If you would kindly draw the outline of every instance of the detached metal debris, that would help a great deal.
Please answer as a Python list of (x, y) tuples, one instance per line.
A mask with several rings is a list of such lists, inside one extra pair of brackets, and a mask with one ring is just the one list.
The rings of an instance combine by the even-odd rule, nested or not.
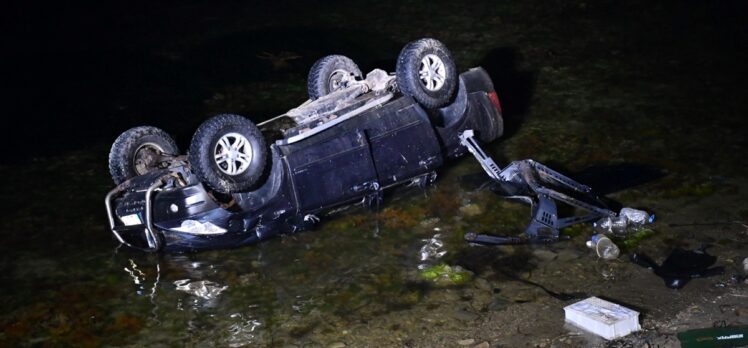
[[(502, 195), (509, 199), (515, 199), (530, 204), (532, 208), (532, 217), (525, 231), (525, 238), (468, 233), (464, 237), (469, 242), (494, 245), (507, 244), (543, 243), (559, 241), (559, 230), (575, 224), (593, 221), (606, 217), (616, 217), (616, 213), (606, 207), (604, 203), (593, 193), (592, 189), (531, 159), (514, 161), (502, 170), (482, 149), (474, 138), (474, 131), (470, 129), (460, 133), (460, 141), (475, 157), (488, 175), (496, 184)], [(559, 217), (556, 201), (584, 210), (586, 214), (578, 216)]]

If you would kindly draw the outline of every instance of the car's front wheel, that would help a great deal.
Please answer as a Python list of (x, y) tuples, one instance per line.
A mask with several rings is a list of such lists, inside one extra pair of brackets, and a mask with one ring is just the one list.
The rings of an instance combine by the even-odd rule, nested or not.
[(348, 83), (362, 77), (362, 74), (358, 66), (350, 58), (340, 55), (328, 55), (316, 61), (310, 70), (307, 83), (309, 98), (315, 100), (334, 91), (344, 88)]
[(451, 101), (457, 86), (457, 74), (455, 65), (451, 55), (444, 44), (437, 40), (428, 38), (424, 38), (407, 44), (400, 53), (396, 65), (396, 79), (398, 87), (403, 94), (413, 97), (417, 102), (427, 108), (435, 108), (443, 106)]
[(224, 193), (229, 193), (247, 191), (257, 184), (263, 174), (267, 158), (267, 148), (261, 132), (255, 124), (242, 116), (229, 114), (223, 114), (211, 118), (204, 122), (197, 130), (192, 139), (188, 156), (192, 169), (199, 179), (215, 190)]
[(133, 177), (145, 174), (152, 171), (168, 167), (168, 160), (177, 155), (179, 151), (175, 142), (168, 134), (159, 128), (148, 126), (140, 126), (125, 131), (116, 139), (111, 148), (109, 155), (108, 162), (111, 176), (115, 184), (119, 184)]

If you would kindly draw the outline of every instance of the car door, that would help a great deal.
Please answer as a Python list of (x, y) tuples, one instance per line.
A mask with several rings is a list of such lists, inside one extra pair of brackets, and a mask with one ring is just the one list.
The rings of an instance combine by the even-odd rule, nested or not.
[(369, 143), (363, 130), (354, 130), (336, 136), (298, 149), (285, 157), (291, 176), (297, 203), (301, 211), (309, 212), (318, 210), (363, 197), (367, 192), (378, 189), (376, 171), (371, 156), (371, 151)]
[(380, 184), (384, 187), (407, 181), (419, 175), (431, 172), (443, 163), (440, 144), (426, 112), (409, 97), (402, 97), (377, 111), (379, 121), (367, 130), (367, 135), (371, 145), (372, 153)]

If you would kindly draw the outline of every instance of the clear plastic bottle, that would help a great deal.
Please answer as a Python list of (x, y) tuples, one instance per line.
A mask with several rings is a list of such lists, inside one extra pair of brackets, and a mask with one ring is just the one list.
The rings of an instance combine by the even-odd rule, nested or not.
[(641, 229), (644, 225), (653, 223), (655, 218), (654, 214), (649, 214), (645, 211), (626, 207), (621, 209), (618, 216), (626, 220), (629, 227), (635, 230)]
[(603, 234), (595, 234), (591, 238), (587, 243), (588, 247), (595, 250), (596, 254), (601, 258), (605, 260), (610, 260), (618, 258), (620, 254), (620, 250), (616, 244), (609, 238)]
[(634, 209), (626, 207), (622, 209), (618, 215), (614, 217), (605, 217), (593, 223), (593, 229), (598, 233), (603, 233), (617, 235), (622, 235), (637, 231), (643, 228), (644, 225), (652, 223), (655, 218), (654, 214), (650, 215), (646, 211)]
[(619, 216), (615, 217), (605, 217), (593, 223), (593, 228), (597, 233), (612, 234), (625, 234), (627, 227), (627, 221)]

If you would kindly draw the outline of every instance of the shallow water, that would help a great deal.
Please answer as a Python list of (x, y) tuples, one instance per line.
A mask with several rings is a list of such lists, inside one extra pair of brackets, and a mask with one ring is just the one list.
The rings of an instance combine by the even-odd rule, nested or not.
[[(323, 28), (306, 35), (336, 35), (339, 45), (295, 38), (287, 46), (265, 37), (293, 37), (299, 31), (263, 22), (243, 23), (237, 4), (216, 9), (197, 4), (160, 13), (170, 18), (204, 18), (203, 32), (174, 20), (154, 37), (134, 40), (135, 47), (149, 52), (150, 68), (167, 67), (177, 70), (162, 72), (169, 78), (182, 75), (181, 86), (131, 65), (133, 85), (112, 90), (116, 98), (97, 100), (111, 109), (109, 118), (71, 120), (102, 131), (84, 138), (92, 142), (84, 149), (75, 142), (62, 144), (58, 155), (42, 153), (0, 166), (1, 233), (0, 258), (0, 346), (302, 346), (306, 347), (471, 346), (487, 341), (491, 346), (616, 346), (564, 326), (562, 308), (580, 298), (596, 295), (641, 311), (644, 331), (625, 342), (675, 344), (674, 333), (724, 320), (731, 325), (748, 325), (748, 285), (732, 279), (748, 254), (748, 187), (744, 156), (747, 107), (743, 95), (745, 33), (726, 9), (705, 5), (691, 12), (665, 5), (650, 7), (579, 3), (549, 8), (543, 2), (518, 5), (478, 5), (477, 12), (445, 3), (428, 9), (430, 14), (444, 14), (438, 23), (415, 19), (409, 9), (421, 3), (413, 0), (386, 20), (376, 16), (371, 27), (380, 29), (369, 44), (350, 39), (359, 33), (342, 34), (332, 25), (352, 21), (359, 7), (346, 3), (318, 10), (321, 16), (312, 20), (281, 4), (271, 9), (299, 21), (301, 27)], [(507, 126), (505, 137), (486, 148), (499, 162), (532, 157), (589, 185), (616, 202), (656, 213), (655, 233), (611, 262), (600, 261), (583, 244), (592, 231), (589, 225), (566, 231), (572, 240), (551, 245), (478, 247), (466, 245), (461, 236), (468, 231), (517, 235), (530, 218), (527, 207), (502, 200), (480, 186), (485, 180), (476, 162), (466, 157), (442, 169), (434, 186), (390, 191), (380, 209), (353, 208), (325, 218), (314, 231), (278, 238), (254, 246), (189, 254), (153, 255), (118, 247), (107, 229), (102, 198), (111, 187), (105, 163), (111, 134), (150, 120), (175, 134), (182, 148), (205, 115), (223, 111), (270, 116), (303, 101), (305, 69), (322, 48), (350, 51), (364, 69), (392, 64), (406, 32), (408, 38), (430, 35), (448, 43), (461, 67), (482, 65), (491, 73), (504, 106)], [(680, 291), (670, 290), (651, 272), (627, 261), (631, 252), (641, 251), (661, 262), (673, 247), (693, 248), (711, 243), (710, 251), (727, 270), (723, 276), (694, 280)], [(470, 271), (463, 282), (438, 284), (422, 277), (422, 268), (442, 264)], [(215, 62), (209, 52), (229, 52), (246, 38), (254, 41), (235, 57), (225, 56), (221, 70), (205, 73)], [(304, 58), (265, 60), (264, 50), (281, 57), (289, 50)], [(256, 62), (251, 73), (232, 74), (242, 69), (241, 56)], [(384, 5), (367, 4), (373, 14), (392, 11)], [(140, 23), (144, 18), (124, 16), (122, 21)]]

